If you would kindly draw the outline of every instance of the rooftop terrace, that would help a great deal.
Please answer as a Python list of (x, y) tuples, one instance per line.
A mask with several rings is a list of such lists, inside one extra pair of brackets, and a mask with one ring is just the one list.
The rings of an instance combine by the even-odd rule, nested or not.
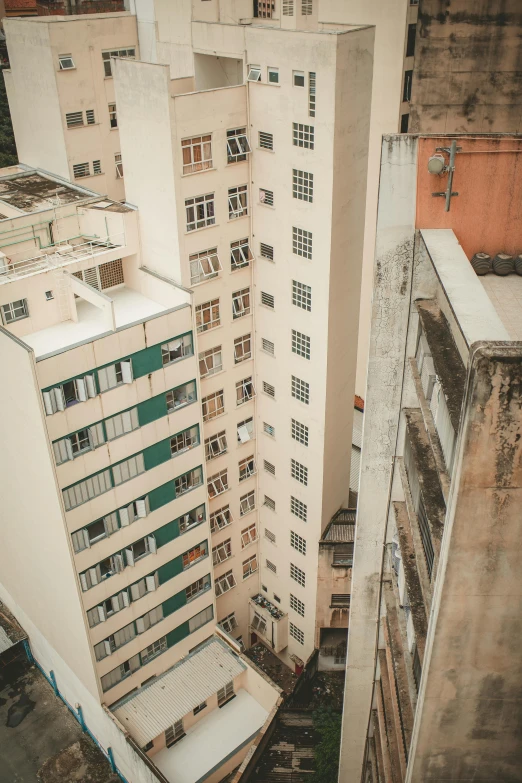
[[(4, 176), (0, 176), (0, 219), (17, 215), (31, 213), (61, 205), (83, 201), (98, 196), (94, 192), (83, 188), (71, 185), (59, 179), (34, 170), (30, 170)], [(3, 206), (12, 209), (4, 212)]]

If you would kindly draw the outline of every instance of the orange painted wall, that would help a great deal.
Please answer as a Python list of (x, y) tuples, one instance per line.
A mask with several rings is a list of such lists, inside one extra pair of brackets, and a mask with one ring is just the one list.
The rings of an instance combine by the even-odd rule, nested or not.
[[(522, 252), (522, 137), (502, 136), (459, 136), (457, 142), (464, 152), (457, 154), (452, 190), (460, 194), (451, 199), (450, 213), (445, 212), (445, 198), (431, 196), (432, 192), (446, 191), (447, 175), (437, 176), (429, 173), (427, 167), (428, 158), (435, 153), (435, 148), (441, 146), (450, 147), (451, 137), (432, 138), (420, 137), (418, 143), (417, 199), (416, 228), (452, 228), (469, 259), (480, 250), (493, 255), (501, 251), (513, 254)], [(519, 154), (507, 150), (520, 150)]]

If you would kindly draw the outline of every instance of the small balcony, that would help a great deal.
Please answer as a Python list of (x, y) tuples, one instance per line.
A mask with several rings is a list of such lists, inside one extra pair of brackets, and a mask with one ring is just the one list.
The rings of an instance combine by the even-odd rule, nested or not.
[[(257, 594), (250, 599), (249, 604), (249, 632), (277, 653), (279, 653), (288, 646), (288, 615), (283, 612), (261, 594)], [(251, 641), (254, 643), (255, 639)]]

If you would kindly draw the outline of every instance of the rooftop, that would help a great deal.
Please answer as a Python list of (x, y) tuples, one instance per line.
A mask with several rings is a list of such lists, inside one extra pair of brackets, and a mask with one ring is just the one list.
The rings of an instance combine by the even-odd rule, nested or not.
[(522, 277), (515, 275), (510, 275), (506, 277), (501, 277), (493, 274), (489, 274), (478, 278), (480, 281), (503, 324), (511, 340), (522, 340)]
[(31, 213), (65, 204), (82, 201), (98, 196), (92, 191), (71, 185), (56, 177), (49, 176), (35, 170), (31, 170), (0, 177), (0, 220), (7, 216), (2, 211), (2, 204), (17, 210), (17, 214)]
[[(198, 650), (182, 659), (171, 668), (118, 703), (113, 709), (114, 715), (139, 745), (143, 746), (161, 734), (170, 726), (182, 718), (232, 680), (246, 670), (246, 666), (226, 644), (214, 636), (210, 641)], [(194, 760), (199, 755), (193, 745)], [(161, 754), (157, 754), (154, 758), (155, 764)], [(191, 780), (198, 780), (199, 776), (191, 776)], [(257, 729), (261, 727), (264, 717)], [(185, 746), (185, 738), (181, 744)], [(224, 754), (220, 749), (222, 759)]]
[(326, 528), (321, 539), (322, 542), (350, 543), (355, 541), (356, 509), (339, 509), (336, 513)]
[(282, 690), (283, 696), (288, 697), (293, 691), (297, 683), (298, 678), (294, 671), (285, 664), (269, 649), (263, 643), (260, 642), (250, 647), (243, 655), (250, 660)]
[(20, 641), (27, 638), (26, 634), (15, 618), (3, 603), (0, 601), (0, 654), (16, 644)]

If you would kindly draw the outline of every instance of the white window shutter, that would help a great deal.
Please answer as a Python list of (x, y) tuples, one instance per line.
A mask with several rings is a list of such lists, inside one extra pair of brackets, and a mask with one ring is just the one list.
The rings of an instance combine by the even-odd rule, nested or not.
[(157, 588), (156, 577), (155, 575), (145, 576), (145, 580), (147, 591), (150, 592), (155, 591)]
[(118, 612), (122, 608), (120, 604), (119, 597), (117, 594), (116, 596), (112, 596), (110, 600), (111, 600), (112, 608), (114, 612)]
[(56, 407), (57, 410), (61, 411), (65, 411), (65, 400), (62, 387), (58, 386), (53, 389), (51, 393), (53, 394)]
[(129, 517), (129, 523), (132, 524), (135, 520), (137, 518), (135, 512), (134, 508), (134, 504), (132, 501), (127, 507), (127, 509)]
[(51, 415), (55, 413), (57, 409), (53, 391), (52, 389), (50, 392), (43, 392), (44, 407), (47, 415)]
[(107, 435), (107, 439), (110, 440), (115, 439), (116, 435), (114, 424), (114, 420), (115, 419), (111, 418), (105, 420), (105, 427)]
[(92, 585), (96, 585), (99, 581), (97, 568), (95, 567), (93, 568), (88, 569), (87, 574), (89, 575), (91, 582)]
[(132, 383), (133, 379), (132, 372), (132, 365), (130, 360), (128, 361), (124, 361), (120, 363), (121, 365), (122, 377), (124, 383)]
[(131, 671), (136, 671), (141, 665), (140, 656), (141, 655), (137, 654), (136, 655), (129, 659), (129, 666)]
[(96, 608), (98, 612), (99, 622), (104, 622), (106, 619), (106, 615), (104, 607), (100, 605), (96, 607)]
[(148, 536), (147, 537), (148, 545), (150, 553), (156, 553), (157, 551), (157, 545), (155, 537), (152, 535)]
[(135, 429), (139, 427), (139, 422), (138, 411), (136, 407), (131, 409), (130, 413), (132, 426), (132, 429)]
[(131, 432), (133, 428), (132, 422), (131, 411), (126, 411), (121, 414), (121, 424), (123, 432), (126, 433)]
[(128, 566), (134, 566), (135, 562), (132, 548), (125, 548), (126, 561)]
[(83, 378), (85, 385), (86, 390), (88, 398), (92, 398), (96, 397), (96, 388), (95, 384), (94, 375), (88, 375)]
[(138, 634), (142, 633), (146, 630), (145, 625), (144, 619), (143, 617), (136, 619), (136, 630)]
[(107, 368), (103, 368), (98, 370), (98, 381), (99, 387), (101, 392), (108, 390), (109, 386)]
[(131, 604), (130, 603), (128, 592), (129, 591), (125, 590), (120, 593), (120, 599), (123, 606), (123, 607), (127, 607)]
[(109, 536), (118, 530), (117, 513), (113, 512), (108, 515), (103, 519), (105, 531), (107, 536)]
[(127, 526), (130, 524), (128, 509), (129, 508), (126, 507), (119, 509), (120, 521), (122, 527)]
[(103, 444), (105, 440), (102, 423), (101, 422), (95, 425), (94, 425), (89, 428), (89, 436), (91, 444), (94, 449)]
[(66, 448), (66, 439), (62, 439), (62, 440), (54, 442), (52, 445), (55, 459), (57, 466), (69, 460), (70, 458), (68, 455)]
[(242, 425), (237, 428), (237, 433), (241, 443), (244, 443), (250, 440), (250, 435), (246, 426)]
[(117, 574), (124, 570), (124, 563), (122, 555), (118, 553), (114, 555), (111, 558), (113, 562), (113, 567)]
[(67, 459), (70, 460), (74, 459), (74, 456), (71, 442), (69, 438), (65, 438), (63, 442), (64, 442), (64, 445), (67, 456)]
[(88, 579), (87, 581), (87, 576), (84, 572), (79, 575), (81, 586), (83, 591), (87, 591), (89, 588)]
[(86, 384), (84, 379), (78, 378), (75, 382), (77, 399), (82, 402), (87, 401), (87, 393)]
[(131, 596), (132, 600), (134, 601), (138, 600), (141, 596), (139, 587), (139, 583), (135, 583), (130, 586)]
[(109, 656), (111, 653), (111, 648), (110, 643), (108, 640), (104, 640), (103, 643), (103, 645), (106, 656)]
[(144, 499), (140, 499), (135, 502), (136, 507), (137, 517), (139, 518), (143, 518), (147, 516), (146, 500)]

